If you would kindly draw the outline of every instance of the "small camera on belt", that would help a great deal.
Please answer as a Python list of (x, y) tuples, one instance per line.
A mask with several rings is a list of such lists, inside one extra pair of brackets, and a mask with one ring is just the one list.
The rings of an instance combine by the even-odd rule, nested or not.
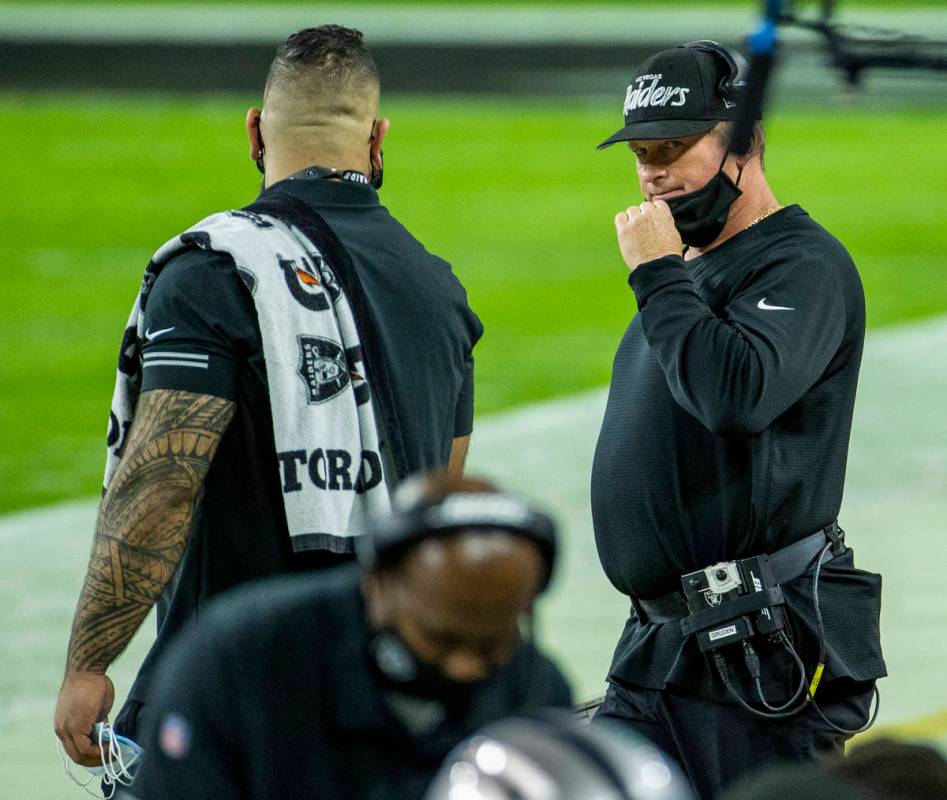
[(782, 604), (782, 595), (772, 578), (766, 555), (736, 561), (722, 562), (681, 576), (682, 586), (690, 614), (684, 621), (685, 632), (693, 632), (702, 651), (709, 651), (759, 635), (772, 635), (785, 628), (785, 614)]

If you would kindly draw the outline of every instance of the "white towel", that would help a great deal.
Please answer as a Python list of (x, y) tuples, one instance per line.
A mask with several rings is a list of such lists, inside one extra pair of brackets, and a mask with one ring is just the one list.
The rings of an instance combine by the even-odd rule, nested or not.
[[(352, 307), (332, 267), (313, 242), (294, 226), (272, 216), (244, 211), (233, 211), (212, 215), (160, 247), (149, 265), (125, 330), (111, 412), (105, 480), (106, 488), (119, 463), (141, 385), (140, 351), (143, 340), (142, 295), (146, 296), (164, 264), (189, 246), (229, 253), (253, 296), (262, 337), (277, 454), (297, 453), (300, 473), (308, 475), (282, 494), (293, 549), (351, 549), (344, 541), (363, 532), (370, 517), (389, 510), (391, 468), (381, 456), (380, 429)], [(271, 463), (258, 468), (278, 468)]]

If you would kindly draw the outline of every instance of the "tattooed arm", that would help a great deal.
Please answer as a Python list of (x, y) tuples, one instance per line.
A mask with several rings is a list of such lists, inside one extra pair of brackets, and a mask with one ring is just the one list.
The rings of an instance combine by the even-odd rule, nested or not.
[(183, 554), (198, 494), (223, 433), (234, 414), (234, 403), (223, 398), (177, 390), (154, 390), (142, 392), (122, 459), (101, 503), (91, 558), (72, 626), (65, 676), (56, 710), (55, 729), (67, 753), (77, 764), (98, 765), (99, 753), (91, 738), (93, 723), (106, 717), (114, 699), (114, 689), (105, 671), (127, 645), (172, 576)]

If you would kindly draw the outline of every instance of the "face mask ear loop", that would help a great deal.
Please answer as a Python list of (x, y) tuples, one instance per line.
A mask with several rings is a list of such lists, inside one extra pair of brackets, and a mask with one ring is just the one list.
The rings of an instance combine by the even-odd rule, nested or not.
[(112, 764), (113, 760), (112, 749), (113, 744), (110, 737), (108, 741), (109, 751), (108, 756), (106, 756), (104, 744), (105, 738), (111, 726), (104, 722), (98, 729), (97, 742), (104, 771), (102, 782), (105, 786), (109, 787), (107, 794), (103, 788), (104, 800), (110, 800), (115, 791), (115, 783), (113, 775), (114, 771)]
[(57, 751), (62, 762), (65, 774), (69, 777), (72, 782), (83, 788), (86, 793), (95, 798), (99, 798), (99, 792), (94, 792), (87, 788), (95, 778), (91, 773), (84, 783), (73, 773), (70, 767), (70, 761), (63, 750), (61, 742), (57, 738)]
[[(119, 749), (119, 755), (122, 772), (118, 779), (124, 785), (131, 785), (134, 779), (130, 768), (138, 762), (140, 756), (138, 751), (133, 752), (130, 760), (126, 764), (120, 748)], [(119, 737), (119, 744), (121, 744), (121, 737)]]
[[(736, 186), (739, 186), (743, 170), (745, 165), (738, 164), (738, 170), (735, 183)], [(718, 168), (718, 173), (722, 172), (724, 166), (726, 161), (730, 154), (729, 152), (725, 152), (723, 157)]]
[[(126, 765), (125, 765), (120, 742), (116, 740), (114, 731), (111, 732), (110, 743), (112, 747), (111, 752), (112, 759), (110, 763), (113, 781), (124, 784), (128, 774)], [(116, 762), (119, 767), (116, 769)]]
[(111, 777), (109, 768), (111, 759), (111, 743), (109, 743), (109, 753), (107, 758), (103, 742), (105, 738), (106, 726), (103, 724), (98, 727), (97, 742), (103, 767), (105, 771), (106, 782), (109, 782), (110, 777)]
[(137, 752), (133, 755), (130, 761), (126, 764), (124, 758), (121, 737), (114, 733), (114, 729), (110, 728), (110, 761), (111, 777), (113, 782), (126, 786), (130, 786), (134, 781), (134, 777), (129, 768), (137, 761), (138, 757)]

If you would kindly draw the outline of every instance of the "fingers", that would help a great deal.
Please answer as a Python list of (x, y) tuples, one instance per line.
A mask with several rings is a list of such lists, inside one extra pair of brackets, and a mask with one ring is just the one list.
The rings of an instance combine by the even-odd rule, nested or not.
[(619, 212), (616, 214), (615, 221), (616, 227), (620, 227), (628, 224), (637, 216), (642, 212), (639, 206), (630, 206), (624, 211)]
[(74, 762), (86, 766), (101, 765), (99, 746), (92, 735), (95, 721), (107, 719), (114, 699), (114, 687), (107, 675), (92, 673), (69, 673), (64, 680), (57, 704), (54, 727), (66, 753)]
[(73, 762), (85, 766), (101, 766), (101, 754), (97, 742), (93, 740), (91, 728), (88, 732), (83, 733), (67, 729), (62, 731), (56, 730), (66, 753)]

